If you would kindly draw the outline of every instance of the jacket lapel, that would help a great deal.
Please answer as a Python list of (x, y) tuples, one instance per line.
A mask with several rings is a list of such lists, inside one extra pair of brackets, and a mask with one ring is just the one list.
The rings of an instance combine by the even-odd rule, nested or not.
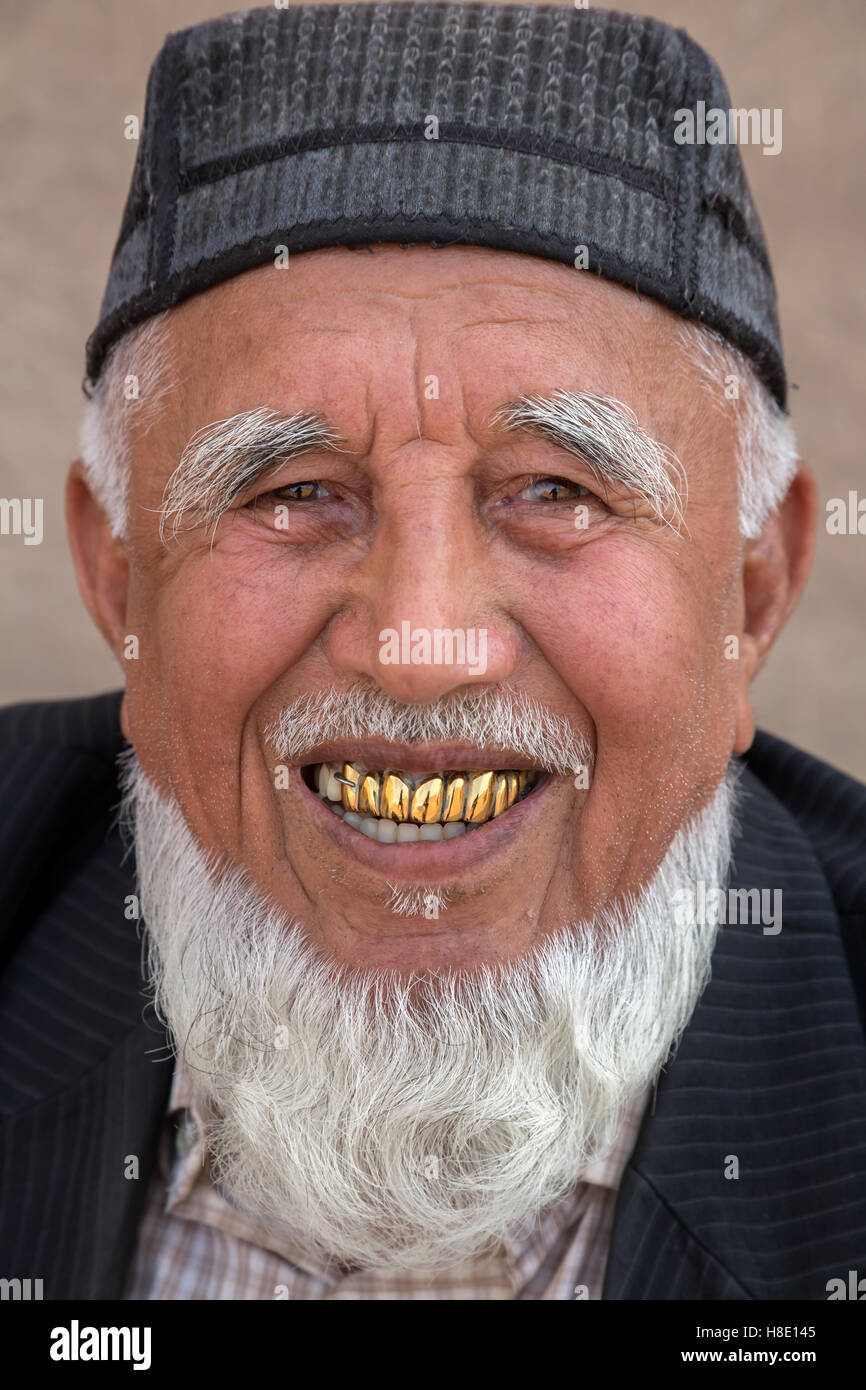
[[(149, 1011), (143, 989), (137, 921), (127, 914), (135, 883), (108, 808), (117, 800), (113, 748), (55, 748), (36, 739), (5, 764), (6, 804), (18, 807), (17, 824), (6, 825), (14, 855), (0, 897), (0, 921), (13, 949), (0, 981), (0, 1148), (4, 1178), (0, 1192), (0, 1246), (4, 1275), (42, 1280), (44, 1298), (120, 1298), (141, 1214), (173, 1071), (165, 1035)], [(26, 857), (19, 850), (25, 833), (28, 840)]]
[(744, 798), (730, 887), (781, 891), (781, 931), (765, 933), (761, 924), (722, 926), (714, 955), (712, 979), (651, 1102), (618, 1197), (603, 1299), (825, 1299), (827, 1281), (862, 1265), (866, 1240), (866, 1198), (861, 1177), (866, 1165), (866, 1052), (832, 892), (809, 842), (782, 803), (747, 769), (741, 782)]

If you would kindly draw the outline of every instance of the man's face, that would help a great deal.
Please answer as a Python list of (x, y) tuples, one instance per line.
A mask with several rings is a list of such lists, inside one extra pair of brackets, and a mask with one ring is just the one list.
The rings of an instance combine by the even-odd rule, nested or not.
[[(199, 844), (247, 870), (258, 888), (303, 922), (311, 942), (338, 962), (410, 970), (515, 958), (566, 922), (584, 919), (651, 877), (678, 826), (708, 800), (733, 752), (747, 748), (751, 735), (743, 662), (730, 659), (729, 635), (742, 635), (744, 610), (732, 420), (707, 405), (677, 337), (678, 319), (657, 304), (589, 274), (528, 256), (474, 248), (376, 247), (373, 252), (340, 248), (294, 256), (287, 271), (266, 266), (188, 300), (168, 318), (180, 385), (135, 451), (126, 549), (129, 569), (123, 632), (139, 637), (139, 659), (126, 661), (125, 730), (148, 777), (175, 797)], [(430, 703), (473, 685), (515, 692), (569, 722), (594, 751), (588, 788), (563, 775), (548, 775), (526, 800), (468, 834), (434, 843), (379, 844), (334, 816), (293, 765), (284, 787), (266, 731), (291, 700), (363, 682), (402, 703)], [(326, 415), (345, 441), (344, 453), (318, 452), (289, 461), (237, 499), (216, 526), (182, 524), (163, 544), (158, 523), (164, 488), (194, 431), (257, 407)], [(517, 398), (559, 390), (613, 397), (679, 458), (689, 482), (684, 526), (665, 525), (638, 494), (621, 485), (604, 491), (590, 466), (550, 439), (493, 424), (496, 409)], [(487, 669), (474, 675), (466, 664), (382, 662), (382, 632), (409, 629), (485, 631)], [(414, 771), (499, 767), (481, 748), (375, 746), (362, 739), (309, 757)], [(387, 903), (393, 886), (447, 889), (450, 901), (436, 919), (397, 916)]]

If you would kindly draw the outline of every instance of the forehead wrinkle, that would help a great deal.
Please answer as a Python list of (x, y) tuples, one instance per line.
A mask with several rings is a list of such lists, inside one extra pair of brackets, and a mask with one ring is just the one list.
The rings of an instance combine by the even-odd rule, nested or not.
[(455, 335), (476, 327), (489, 328), (487, 327), (520, 325), (524, 326), (539, 327), (548, 331), (557, 321), (550, 318), (539, 319), (526, 317), (509, 317), (507, 318), (493, 318), (474, 321), (460, 325), (452, 331)]
[(459, 276), (452, 281), (440, 282), (431, 286), (421, 286), (415, 294), (408, 288), (370, 282), (354, 282), (344, 285), (328, 285), (322, 288), (304, 287), (304, 296), (311, 298), (328, 297), (334, 295), (368, 295), (421, 301), (458, 291), (465, 291), (480, 287), (491, 287), (500, 291), (504, 288), (523, 290), (531, 294), (537, 293), (539, 287), (530, 281), (517, 278), (491, 278), (483, 277), (469, 278)]

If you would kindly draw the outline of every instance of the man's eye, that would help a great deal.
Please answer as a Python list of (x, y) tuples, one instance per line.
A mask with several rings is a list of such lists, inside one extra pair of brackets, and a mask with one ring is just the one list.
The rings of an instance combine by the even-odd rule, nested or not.
[(295, 501), (318, 500), (329, 495), (326, 489), (317, 481), (304, 481), (284, 486), (273, 491), (273, 496), (283, 501)]
[(591, 495), (587, 488), (563, 478), (546, 476), (531, 480), (520, 493), (521, 498), (528, 501), (553, 502), (572, 502)]

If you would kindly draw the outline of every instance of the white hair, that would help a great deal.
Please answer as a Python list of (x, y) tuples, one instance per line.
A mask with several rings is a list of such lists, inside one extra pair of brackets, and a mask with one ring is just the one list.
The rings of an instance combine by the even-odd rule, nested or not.
[(166, 321), (169, 311), (162, 311), (126, 333), (111, 350), (82, 414), (79, 432), (79, 449), (87, 482), (106, 515), (112, 534), (119, 539), (125, 537), (128, 521), (128, 492), (134, 443), (146, 435), (156, 420), (174, 383), (172, 379), (173, 356)]
[[(793, 424), (757, 375), (747, 357), (716, 332), (698, 323), (682, 322), (679, 335), (686, 352), (686, 365), (718, 410), (730, 413), (736, 436), (740, 534), (746, 539), (755, 539), (786, 494), (797, 468), (798, 448)], [(81, 455), (87, 480), (106, 514), (114, 536), (125, 536), (128, 518), (128, 482), (134, 443), (152, 427), (172, 386), (172, 356), (165, 322), (168, 310), (129, 331), (112, 349), (84, 412), (79, 437)], [(633, 442), (630, 436), (622, 441), (627, 448)]]
[(738, 478), (740, 532), (744, 539), (757, 539), (768, 519), (784, 499), (797, 470), (799, 451), (793, 423), (757, 375), (748, 358), (717, 332), (695, 322), (683, 322), (678, 330), (687, 355), (687, 366), (694, 374), (717, 410), (730, 413), (735, 429)]
[(493, 423), (537, 429), (587, 463), (605, 489), (609, 481), (620, 484), (645, 498), (657, 518), (677, 531), (682, 524), (684, 499), (687, 495), (687, 477), (677, 457), (671, 449), (652, 438), (639, 424), (633, 410), (618, 399), (588, 393), (559, 390), (549, 397), (527, 396), (495, 413)]
[(133, 829), (150, 979), (157, 1009), (188, 1066), (216, 1176), (233, 1202), (281, 1229), (308, 1254), (366, 1269), (444, 1269), (487, 1251), (504, 1239), (524, 1239), (534, 1219), (569, 1194), (586, 1166), (606, 1154), (625, 1115), (669, 1058), (707, 982), (717, 927), (713, 921), (677, 922), (674, 905), (699, 882), (721, 888), (726, 881), (736, 800), (732, 767), (703, 811), (679, 830), (647, 888), (601, 909), (594, 919), (561, 927), (515, 960), (420, 974), (342, 967), (313, 948), (303, 924), (260, 893), (240, 870), (202, 852), (175, 803), (162, 797), (130, 752), (125, 765), (124, 814)]

